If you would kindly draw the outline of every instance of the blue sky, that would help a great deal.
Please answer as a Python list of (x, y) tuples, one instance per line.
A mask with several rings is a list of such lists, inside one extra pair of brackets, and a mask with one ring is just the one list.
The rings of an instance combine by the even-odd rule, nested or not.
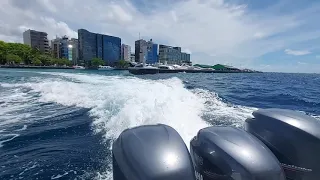
[(250, 68), (267, 71), (320, 73), (320, 26), (318, 22), (320, 18), (320, 2), (315, 0), (276, 0), (272, 1), (266, 0), (131, 0), (45, 0), (0, 0), (0, 17), (7, 17), (0, 20), (0, 39), (7, 41), (22, 42), (22, 32), (29, 28), (48, 32), (50, 40), (57, 36), (67, 35), (71, 37), (77, 37), (77, 29), (84, 28), (90, 31), (122, 37), (122, 42), (133, 46), (139, 34), (146, 39), (152, 38), (155, 42), (178, 46), (181, 46), (183, 50), (192, 53), (191, 58), (194, 63), (214, 64), (218, 63), (227, 64), (243, 68)]

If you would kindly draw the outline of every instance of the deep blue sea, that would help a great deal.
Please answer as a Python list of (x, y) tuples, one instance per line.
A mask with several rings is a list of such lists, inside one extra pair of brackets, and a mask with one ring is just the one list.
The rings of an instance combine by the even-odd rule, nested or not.
[(251, 113), (259, 108), (266, 108), (273, 107), (290, 109), (303, 112), (320, 120), (320, 74), (290, 74), (280, 73), (234, 74), (165, 74), (138, 76), (132, 76), (126, 71), (55, 70), (5, 69), (0, 69), (0, 180), (14, 179), (112, 179), (110, 144), (124, 129), (139, 125), (161, 123), (170, 125), (178, 131), (188, 145), (190, 140), (201, 128), (212, 125), (228, 125), (242, 127), (245, 118), (251, 117)]

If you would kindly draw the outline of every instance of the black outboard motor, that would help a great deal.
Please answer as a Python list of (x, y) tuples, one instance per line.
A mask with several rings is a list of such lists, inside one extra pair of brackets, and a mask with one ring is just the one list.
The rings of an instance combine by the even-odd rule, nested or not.
[(113, 156), (113, 179), (116, 180), (195, 180), (195, 174), (190, 154), (184, 142), (178, 133), (172, 128), (166, 125), (159, 124), (157, 125), (146, 125), (137, 127), (123, 131), (118, 138), (113, 144), (112, 150)]
[(285, 180), (284, 173), (279, 162), (269, 149), (260, 141), (250, 134), (240, 129), (232, 127), (209, 127), (200, 130), (195, 138), (193, 138), (190, 143), (190, 152), (194, 163), (197, 179), (202, 180)]
[(294, 180), (320, 180), (320, 122), (314, 118), (295, 111), (279, 109), (261, 109), (253, 113), (254, 118), (250, 118), (246, 120), (245, 127), (246, 130), (261, 140), (265, 144), (266, 144), (279, 160), (285, 172), (287, 179)]

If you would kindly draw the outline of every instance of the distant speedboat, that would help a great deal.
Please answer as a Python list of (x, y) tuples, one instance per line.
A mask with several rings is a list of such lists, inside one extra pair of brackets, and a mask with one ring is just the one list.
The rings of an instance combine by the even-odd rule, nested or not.
[(158, 65), (159, 70), (160, 69), (172, 70), (176, 69), (172, 66), (168, 65)]
[(129, 72), (135, 75), (151, 74), (155, 74), (159, 73), (159, 69), (158, 67), (148, 66), (141, 64), (137, 64), (136, 66), (132, 67), (130, 67), (128, 68)]
[(110, 66), (100, 66), (99, 65), (98, 70), (113, 70), (114, 68)]
[(74, 69), (85, 69), (85, 67), (81, 66), (73, 66)]

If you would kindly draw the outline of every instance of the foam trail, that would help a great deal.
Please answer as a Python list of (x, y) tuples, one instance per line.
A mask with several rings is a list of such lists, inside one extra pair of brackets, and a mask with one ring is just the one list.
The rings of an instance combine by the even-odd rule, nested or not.
[(205, 104), (205, 110), (203, 111), (203, 115), (204, 119), (205, 119), (213, 125), (230, 125), (238, 127), (242, 127), (244, 122), (247, 118), (252, 117), (252, 112), (258, 109), (258, 108), (242, 106), (240, 105), (236, 105), (229, 103), (225, 102), (219, 97), (217, 93), (208, 91), (209, 90), (198, 89), (193, 90), (193, 91), (197, 96), (205, 101), (204, 106)]
[[(216, 94), (211, 92), (199, 89), (191, 91), (187, 90), (181, 80), (177, 78), (173, 78), (164, 80), (145, 80), (132, 77), (108, 76), (81, 74), (52, 73), (54, 76), (63, 78), (56, 78), (49, 81), (39, 79), (35, 82), (11, 85), (18, 87), (25, 87), (30, 88), (35, 92), (40, 93), (40, 102), (55, 102), (67, 106), (74, 106), (91, 109), (89, 112), (93, 119), (93, 130), (96, 132), (103, 132), (106, 140), (112, 140), (118, 137), (121, 132), (125, 129), (139, 125), (163, 123), (173, 127), (177, 130), (188, 146), (191, 138), (196, 135), (199, 129), (209, 126), (210, 124), (214, 124), (210, 118), (205, 121), (201, 118), (205, 115), (209, 115), (218, 119), (223, 118), (235, 125), (241, 124), (245, 118), (250, 116), (254, 108), (249, 108), (240, 106), (236, 106), (222, 102)], [(100, 179), (112, 179), (112, 171), (107, 171), (96, 178)]]
[(23, 112), (23, 110), (27, 109), (33, 106), (32, 101), (33, 103), (33, 98), (26, 93), (25, 93), (21, 87), (16, 87), (15, 89), (13, 84), (0, 84), (0, 86), (7, 87), (11, 88), (12, 86), (14, 88), (1, 92), (0, 101), (1, 102), (0, 107), (1, 111), (0, 112), (0, 126), (3, 127), (7, 125), (21, 123), (30, 117), (32, 115), (28, 112)]
[(8, 142), (14, 139), (20, 135), (18, 134), (6, 134), (4, 135), (0, 135), (0, 148), (3, 147), (3, 143)]
[(133, 127), (138, 125), (162, 123), (170, 125), (180, 133), (183, 139), (187, 142), (196, 134), (199, 129), (209, 125), (201, 119), (201, 114), (205, 107), (204, 101), (191, 92), (184, 88), (182, 81), (177, 78), (173, 78), (168, 80), (144, 80), (136, 78), (120, 77), (110, 76), (112, 77), (93, 75), (79, 75), (63, 73), (55, 73), (64, 77), (68, 77), (77, 82), (61, 80), (49, 81), (41, 81), (34, 83), (26, 83), (15, 86), (26, 86), (41, 94), (40, 101), (45, 102), (54, 102), (68, 106), (75, 106), (93, 109), (89, 113), (96, 118), (93, 123), (95, 132), (105, 132), (105, 139), (115, 139), (125, 128)]

